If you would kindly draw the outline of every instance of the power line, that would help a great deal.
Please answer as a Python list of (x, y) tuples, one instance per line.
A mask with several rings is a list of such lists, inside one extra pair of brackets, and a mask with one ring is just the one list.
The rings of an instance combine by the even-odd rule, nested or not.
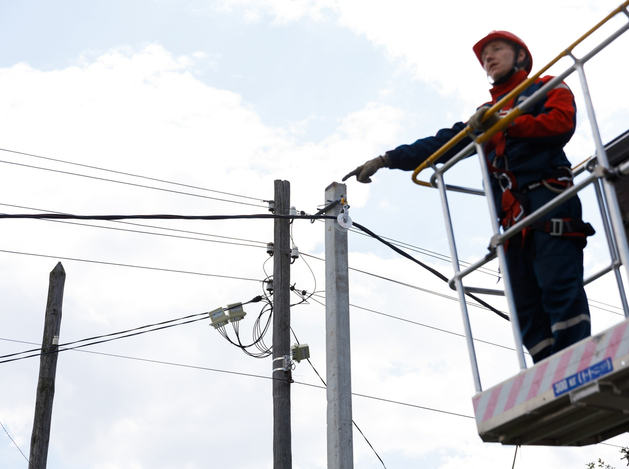
[[(359, 393), (351, 392), (352, 396), (356, 396), (379, 401), (391, 403), (398, 405), (416, 408), (450, 415), (467, 418), (468, 419), (475, 419), (475, 417), (473, 416), (437, 409), (433, 408), (404, 402), (400, 401), (373, 396)], [(301, 382), (297, 381), (292, 381), (296, 384), (322, 389), (326, 389), (324, 386)]]
[[(448, 278), (435, 269), (425, 264), (411, 256), (407, 253), (399, 248), (393, 245), (365, 227), (355, 222), (353, 225), (378, 240), (404, 257), (421, 266), (448, 284)], [(464, 294), (473, 299), (493, 312), (504, 319), (510, 320), (507, 314), (495, 308), (483, 300), (482, 300), (472, 293), (466, 292)]]
[[(352, 423), (356, 428), (382, 464), (385, 469), (386, 469), (386, 465), (367, 437), (352, 418)], [(320, 374), (314, 366), (309, 357), (307, 361), (317, 376), (326, 388), (327, 390), (327, 384)], [(297, 337), (292, 327), (290, 329), (297, 343), (297, 344), (301, 344)]]
[(3, 429), (9, 438), (25, 459), (28, 463), (29, 461), (29, 460), (21, 449), (9, 433), (1, 421), (0, 423), (0, 427), (1, 425)]
[(243, 205), (258, 207), (267, 207), (260, 204), (255, 204), (225, 199), (209, 196), (180, 191), (141, 184), (122, 181), (106, 178), (81, 174), (68, 171), (58, 170), (20, 163), (3, 160), (0, 160), (1, 163), (45, 171), (61, 174), (85, 178), (124, 185), (146, 189), (148, 189), (182, 195), (206, 199), (232, 203)]
[[(433, 290), (413, 285), (381, 275), (359, 269), (351, 267), (349, 267), (349, 270), (357, 272), (383, 280), (403, 286), (409, 288), (427, 293), (441, 297), (447, 299), (458, 302), (459, 301), (457, 297), (452, 296), (440, 293)], [(466, 302), (467, 305), (475, 307), (482, 309), (489, 310), (491, 309), (481, 304), (471, 303)], [(319, 260), (324, 261), (324, 259), (318, 257), (303, 253), (300, 254), (303, 256), (307, 256)]]
[[(193, 365), (136, 357), (86, 350), (75, 350), (81, 352), (112, 357), (157, 364), (206, 371), (235, 375), (269, 380), (278, 379), (267, 376), (253, 374)], [(472, 416), (457, 413), (409, 403), (357, 393), (352, 393), (352, 395), (369, 399), (377, 400), (394, 404), (421, 409), (471, 419), (475, 418)], [(299, 385), (321, 389), (327, 389), (323, 386), (303, 382), (295, 381), (293, 382)], [(7, 340), (12, 341), (14, 340), (1, 338), (0, 340)]]
[[(378, 235), (383, 239), (398, 247), (410, 250), (411, 251), (446, 262), (450, 263), (452, 262), (450, 257), (441, 253), (416, 246), (412, 244), (397, 240), (392, 238)], [(478, 268), (479, 272), (498, 278), (501, 278), (500, 274), (496, 271), (483, 266)], [(351, 228), (349, 230), (356, 234), (367, 237), (371, 237), (370, 235), (357, 229)], [(464, 266), (469, 266), (473, 264), (463, 260), (459, 260), (459, 263)]]
[(197, 272), (172, 269), (153, 267), (127, 264), (93, 260), (51, 255), (6, 250), (0, 250), (1, 253), (4, 253), (29, 256), (71, 261), (88, 263), (130, 268), (184, 274), (211, 277), (258, 282), (262, 282), (262, 280), (250, 278), (231, 276), (216, 274)]
[[(206, 239), (186, 236), (129, 229), (110, 226), (106, 226), (75, 222), (63, 220), (53, 220), (42, 218), (38, 221), (52, 222), (87, 227), (125, 232), (182, 239), (233, 245), (249, 247), (266, 248), (267, 242), (225, 236), (171, 228), (127, 222), (119, 220), (112, 220), (111, 223), (123, 224), (127, 225), (189, 234), (226, 239), (237, 241), (243, 241), (243, 243), (230, 242), (211, 239)], [(37, 211), (47, 211), (45, 210), (11, 204), (0, 203), (0, 206), (4, 206)], [(63, 212), (53, 211), (48, 211), (51, 213), (63, 214)], [(257, 243), (255, 244), (244, 244), (244, 243)]]
[[(223, 373), (250, 377), (270, 380), (279, 379), (266, 376), (211, 368), (156, 360), (105, 353), (90, 351), (84, 351), (84, 352), (120, 358), (159, 364), (173, 366)], [(419, 405), (363, 394), (352, 392), (352, 395), (369, 399), (377, 400), (394, 404), (456, 416), (463, 417), (469, 419), (474, 419), (473, 416), (466, 415)], [(322, 389), (326, 389), (325, 386), (296, 381), (292, 381), (295, 384)]]
[[(364, 307), (350, 304), (352, 307), (394, 319), (405, 322), (417, 325), (423, 327), (435, 330), (441, 332), (453, 335), (463, 338), (465, 338), (465, 335), (460, 333), (443, 329), (407, 319), (381, 312)], [(498, 344), (480, 339), (474, 338), (473, 340), (476, 342), (482, 343), (506, 349), (506, 350), (515, 351), (515, 349), (510, 347)]]
[[(180, 238), (193, 240), (219, 242), (219, 241), (194, 238), (156, 233), (122, 229), (111, 227), (107, 227), (96, 225), (90, 225), (59, 220), (52, 220), (38, 216), (37, 219), (62, 223), (75, 224), (79, 226), (84, 226), (107, 229), (117, 230), (136, 233)], [(447, 298), (451, 300), (458, 301), (458, 299), (454, 297), (438, 293), (432, 290), (426, 289), (389, 278), (358, 269), (350, 267), (350, 270), (356, 271), (364, 274), (369, 275), (408, 287)], [(233, 243), (224, 243), (227, 244), (238, 245), (250, 247), (262, 247), (266, 248), (266, 243), (261, 241), (245, 240), (248, 242), (253, 242), (258, 243), (262, 246), (253, 246), (245, 244)], [(41, 210), (33, 208), (8, 204), (4, 204), (0, 203), (2, 205), (31, 210)], [(302, 256), (310, 257), (324, 262), (322, 258), (308, 254), (302, 253)], [(55, 211), (54, 214), (75, 217), (72, 215)], [(130, 223), (132, 225), (143, 227), (147, 225)], [(471, 305), (485, 309), (485, 307), (472, 303)], [(116, 220), (111, 220), (120, 223), (129, 223)], [(155, 227), (153, 228), (166, 229), (168, 228)], [(274, 217), (274, 215), (269, 215), (268, 217)], [(210, 237), (215, 235), (206, 235)]]
[(78, 215), (63, 213), (12, 214), (8, 214), (0, 213), (0, 219), (40, 219), (63, 220), (90, 220), (115, 221), (128, 219), (141, 220), (200, 220), (211, 221), (234, 220), (275, 219), (317, 219), (334, 218), (327, 216), (305, 215), (259, 214), (214, 215), (192, 215), (170, 214), (146, 214), (142, 215), (138, 214), (100, 215)]
[[(622, 311), (622, 307), (615, 306), (610, 304), (595, 300), (588, 297), (588, 302), (590, 306), (596, 308), (619, 315), (625, 315)], [(606, 307), (613, 308), (614, 308), (621, 311), (614, 311), (595, 304), (591, 304), (592, 303), (597, 303)]]
[[(104, 215), (98, 216), (92, 215), (82, 216), (59, 213), (53, 213), (49, 214), (0, 214), (0, 218), (18, 218), (47, 219), (52, 218), (53, 220), (62, 219), (80, 219), (117, 220), (121, 218), (164, 219), (209, 219), (214, 220), (252, 218), (259, 218), (270, 219), (279, 217), (296, 218), (309, 218), (308, 216), (304, 217), (294, 217), (279, 215), (268, 214), (254, 215), (206, 215), (194, 216), (172, 215)], [(254, 281), (261, 281), (256, 279), (234, 277), (215, 274), (209, 274), (160, 268), (133, 265), (64, 257), (4, 250), (0, 250), (1, 252), (76, 261), (135, 268), (199, 275)], [(358, 269), (350, 268), (352, 270), (396, 283), (411, 288), (446, 298), (458, 302), (457, 298), (420, 287), (412, 285)], [(308, 256), (319, 260), (323, 260), (315, 256)], [(480, 305), (470, 304), (477, 307), (484, 308)]]
[(0, 148), (0, 151), (46, 160), (91, 169), (122, 175), (164, 183), (190, 188), (227, 195), (253, 200), (263, 201), (263, 199), (210, 189), (192, 185), (166, 180), (144, 176), (132, 173), (115, 170), (89, 165), (38, 155), (12, 150)]
[[(393, 319), (424, 327), (459, 337), (465, 338), (465, 335), (463, 334), (429, 325), (397, 316), (385, 313), (361, 306), (350, 303), (351, 308), (359, 309)], [(511, 351), (515, 351), (515, 349), (510, 347), (476, 338), (472, 339), (477, 342), (502, 348)], [(313, 297), (313, 300), (322, 306), (326, 304)], [(321, 297), (321, 295), (312, 295), (316, 297)]]
[[(91, 337), (61, 344), (59, 344), (57, 349), (49, 352), (43, 352), (42, 348), (38, 348), (0, 356), (0, 363), (6, 363), (34, 357), (47, 353), (54, 353), (86, 347), (121, 339), (178, 326), (209, 319), (209, 313), (204, 312), (164, 321), (157, 323), (142, 326), (122, 331)], [(18, 355), (26, 355), (21, 357)]]
[[(65, 220), (71, 219), (117, 221), (124, 219), (152, 219), (175, 220), (221, 220), (244, 219), (264, 219), (287, 218), (292, 220), (301, 218), (310, 220), (330, 218), (329, 216), (303, 215), (256, 214), (250, 215), (181, 215), (165, 214), (143, 215), (75, 215), (63, 213), (40, 213), (38, 214), (0, 214), (0, 219), (32, 219)], [(404, 251), (390, 243), (360, 224), (354, 222), (354, 225), (392, 249), (399, 254), (424, 268), (443, 281), (448, 282), (448, 278), (435, 269), (414, 258)], [(442, 294), (398, 281), (354, 268), (350, 269), (412, 288), (441, 296), (458, 302), (457, 298)], [(509, 315), (495, 308), (472, 293), (465, 293), (468, 297), (472, 298), (486, 309), (492, 311), (504, 319), (509, 320)], [(129, 267), (148, 268), (121, 264), (111, 264)], [(155, 270), (172, 271), (168, 269), (149, 268)], [(220, 277), (220, 275), (204, 274), (195, 273), (199, 275), (208, 275)], [(189, 272), (173, 271), (180, 273), (191, 273)], [(69, 260), (78, 260), (69, 258), (61, 258)], [(309, 256), (317, 259), (322, 260), (314, 256)], [(22, 253), (13, 252), (17, 254), (28, 254)], [(0, 252), (12, 252), (1, 250)], [(84, 261), (88, 262), (98, 262), (96, 261)], [(104, 262), (99, 263), (109, 264)]]

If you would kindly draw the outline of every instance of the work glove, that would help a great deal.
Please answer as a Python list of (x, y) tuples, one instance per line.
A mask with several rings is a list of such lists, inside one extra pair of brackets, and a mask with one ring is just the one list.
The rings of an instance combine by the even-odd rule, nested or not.
[(490, 128), (494, 126), (500, 119), (500, 118), (497, 112), (490, 115), (483, 123), (482, 119), (484, 115), (491, 106), (486, 105), (481, 107), (472, 115), (467, 124), (471, 128), (476, 131), (485, 132)]
[(379, 156), (375, 158), (368, 161), (343, 177), (342, 182), (353, 176), (356, 176), (357, 181), (363, 183), (370, 183), (371, 181), (370, 177), (376, 173), (380, 168), (388, 166), (388, 162), (386, 156)]

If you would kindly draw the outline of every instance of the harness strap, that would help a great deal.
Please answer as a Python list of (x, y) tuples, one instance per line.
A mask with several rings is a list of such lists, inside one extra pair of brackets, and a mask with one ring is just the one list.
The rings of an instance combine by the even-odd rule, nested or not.
[(554, 219), (544, 221), (540, 220), (531, 223), (530, 227), (531, 229), (548, 233), (552, 236), (577, 237), (582, 237), (584, 238), (595, 234), (595, 230), (590, 223), (586, 223), (579, 219), (575, 219), (567, 218), (563, 219), (557, 218), (552, 218)]
[(556, 192), (562, 192), (569, 187), (573, 185), (573, 176), (571, 168), (563, 166), (554, 168), (551, 173), (547, 178), (527, 184), (520, 189), (522, 192), (526, 193), (536, 189), (542, 186), (544, 186), (550, 190)]
[[(560, 193), (572, 185), (573, 176), (570, 167), (560, 167), (554, 168), (548, 178), (533, 182), (516, 189), (515, 177), (508, 171), (501, 172), (494, 167), (494, 174), (498, 179), (503, 191), (502, 198), (502, 211), (500, 223), (505, 231), (519, 221), (527, 216), (529, 211), (529, 202), (528, 193), (543, 186), (554, 192)], [(594, 234), (594, 229), (589, 223), (585, 223), (581, 220), (561, 219), (556, 218), (549, 221), (536, 221), (521, 231), (521, 243), (523, 247), (532, 229), (549, 233), (554, 236), (571, 236), (584, 238)], [(509, 239), (505, 243), (505, 249), (508, 249)], [(509, 184), (503, 184), (504, 180)]]

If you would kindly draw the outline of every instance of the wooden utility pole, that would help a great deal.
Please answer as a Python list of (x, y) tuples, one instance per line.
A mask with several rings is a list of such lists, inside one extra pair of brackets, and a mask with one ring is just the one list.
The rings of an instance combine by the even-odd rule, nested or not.
[[(277, 218), (274, 221), (274, 258), (273, 281), (274, 286), (273, 301), (273, 412), (274, 419), (273, 432), (273, 453), (274, 469), (291, 469), (292, 465), (291, 438), (291, 405), (290, 384), (292, 380), (292, 373), (289, 365), (290, 361), (290, 256), (290, 220)], [(290, 185), (288, 181), (275, 180), (274, 193), (275, 215), (288, 215), (290, 210)]]
[(47, 459), (51, 424), (58, 350), (58, 341), (60, 330), (64, 287), (66, 274), (61, 263), (58, 263), (50, 274), (49, 287), (42, 344), (42, 354), (40, 358), (40, 366), (34, 419), (30, 450), (29, 469), (46, 469)]
[[(325, 219), (325, 228), (326, 351), (327, 379), (327, 469), (353, 469), (353, 448), (350, 339), (348, 255), (347, 230), (341, 228), (336, 220)], [(325, 204), (347, 197), (345, 184), (333, 183), (325, 190)], [(342, 208), (340, 204), (329, 210), (327, 215), (338, 216)]]

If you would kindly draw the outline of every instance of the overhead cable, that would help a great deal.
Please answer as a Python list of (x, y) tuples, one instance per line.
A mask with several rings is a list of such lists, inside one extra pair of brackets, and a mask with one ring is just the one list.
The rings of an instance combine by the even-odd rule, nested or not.
[[(358, 223), (354, 222), (352, 226), (355, 226), (376, 239), (404, 257), (421, 266), (446, 283), (450, 282), (448, 278), (435, 269), (416, 259), (412, 256), (401, 249), (392, 244)], [(493, 312), (504, 319), (509, 320), (509, 316), (505, 313), (495, 308), (473, 294), (465, 291), (465, 295), (473, 299)]]
[(180, 191), (141, 184), (122, 181), (107, 178), (92, 176), (66, 171), (40, 167), (31, 165), (3, 160), (0, 160), (0, 163), (3, 163), (18, 166), (61, 174), (80, 177), (124, 185), (141, 188), (165, 192), (194, 197), (232, 203), (256, 207), (267, 207), (264, 205), (231, 200), (215, 197)]
[[(383, 466), (386, 469), (386, 465), (378, 453), (364, 433), (352, 418), (352, 423), (361, 435), (365, 441), (372, 450)], [(309, 357), (307, 361), (317, 376), (325, 387), (327, 388), (327, 384), (320, 374), (314, 366)], [(292, 327), (290, 329), (295, 339), (298, 346), (300, 343)]]
[[(388, 237), (379, 235), (381, 238), (388, 241), (392, 244), (401, 248), (404, 248), (414, 252), (446, 262), (451, 263), (451, 258), (447, 255), (423, 248), (401, 241)], [(486, 267), (480, 267), (477, 271), (500, 279), (500, 274), (496, 271)], [(371, 237), (371, 236), (363, 232), (358, 229), (350, 228), (350, 231), (362, 236)], [(470, 262), (459, 260), (460, 264), (464, 266), (471, 266)]]
[(131, 329), (92, 337), (60, 344), (52, 349), (40, 348), (32, 349), (0, 356), (0, 364), (11, 362), (34, 357), (49, 353), (56, 353), (95, 345), (135, 336), (169, 328), (183, 325), (207, 319), (209, 318), (209, 313), (205, 312), (190, 315), (157, 323), (142, 326)]
[(0, 421), (0, 425), (7, 435), (14, 445), (22, 455), (27, 462), (29, 462), (29, 460), (21, 449), (17, 444), (3, 424)]
[[(361, 306), (355, 304), (349, 303), (350, 307), (362, 310), (379, 315), (389, 318), (405, 322), (437, 331), (463, 338), (466, 336), (463, 334), (429, 325), (397, 316), (385, 313)], [(474, 342), (481, 343), (498, 347), (511, 351), (515, 351), (515, 349), (507, 346), (476, 338), (473, 338)], [(324, 302), (318, 300), (317, 297), (321, 297), (321, 295), (314, 295), (313, 300), (322, 306), (326, 306)], [(482, 307), (483, 306), (471, 304), (469, 305), (472, 306)], [(457, 301), (459, 300), (455, 298), (451, 298)]]
[[(160, 233), (107, 226), (73, 222), (65, 220), (53, 220), (42, 218), (41, 221), (53, 222), (73, 225), (134, 233), (176, 238), (181, 239), (219, 243), (250, 247), (261, 247), (266, 248), (267, 242), (226, 236), (187, 230), (178, 229), (167, 227), (128, 222), (121, 220), (110, 220), (113, 223), (143, 228), (148, 228), (179, 233), (238, 241), (242, 241), (244, 243), (229, 242), (210, 239), (206, 239)], [(4, 206), (41, 212), (64, 214), (64, 212), (55, 211), (4, 203), (0, 203), (0, 206)], [(243, 244), (245, 243), (254, 243), (252, 244)]]
[[(284, 381), (284, 378), (274, 378), (270, 376), (259, 375), (248, 373), (225, 370), (201, 366), (184, 364), (129, 356), (80, 349), (76, 352), (81, 352), (99, 355), (150, 363), (186, 368), (204, 371), (208, 371), (255, 378), (269, 380), (279, 380)], [(475, 417), (457, 413), (409, 403), (362, 394), (352, 392), (352, 395), (365, 398), (372, 399), (404, 406), (416, 408), (471, 419)], [(321, 389), (327, 389), (323, 386), (297, 381), (293, 381), (294, 384)]]
[(23, 252), (7, 250), (0, 250), (0, 252), (4, 253), (22, 255), (60, 260), (64, 260), (88, 263), (113, 266), (166, 272), (211, 277), (258, 282), (263, 282), (259, 279), (231, 276), (199, 272), (162, 268), (110, 262), (60, 256), (56, 256), (43, 254)]
[(263, 199), (254, 197), (247, 196), (216, 190), (201, 187), (182, 183), (149, 177), (127, 172), (120, 171), (89, 165), (54, 158), (23, 152), (1, 148), (0, 151), (46, 160), (95, 170), (143, 179), (158, 182), (205, 191), (217, 193), (225, 195), (253, 200), (264, 201)]
[[(269, 214), (245, 215), (178, 215), (166, 214), (144, 215), (87, 215), (49, 214), (0, 214), (0, 219), (69, 219), (92, 220), (148, 219), (189, 220), (266, 219), (335, 219), (335, 217), (324, 215), (291, 215)], [(354, 222), (353, 225), (365, 232), (404, 257), (419, 265), (448, 284), (449, 279), (437, 270), (418, 260), (401, 249), (393, 245), (359, 223)], [(509, 320), (509, 316), (503, 312), (495, 308), (472, 293), (466, 292), (465, 294), (504, 319)]]

